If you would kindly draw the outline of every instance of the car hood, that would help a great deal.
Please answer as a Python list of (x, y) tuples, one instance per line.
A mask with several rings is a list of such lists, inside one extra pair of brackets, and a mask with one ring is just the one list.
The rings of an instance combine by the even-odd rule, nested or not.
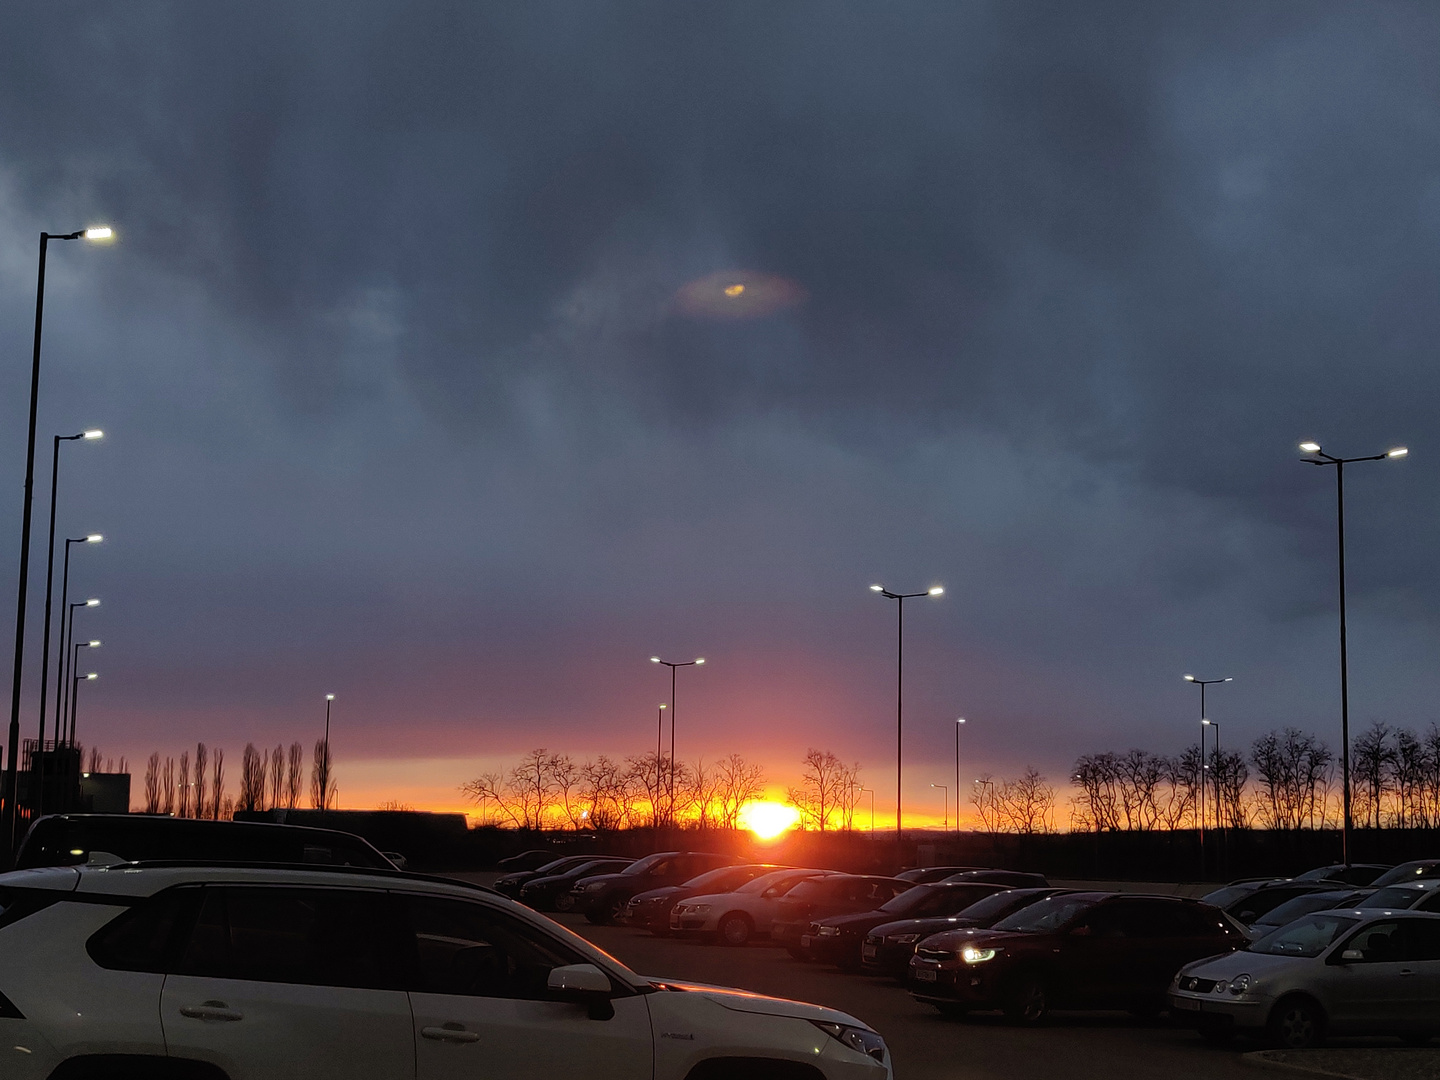
[(734, 988), (659, 978), (650, 978), (652, 982), (674, 990), (696, 993), (734, 1012), (774, 1016), (839, 1024), (873, 1031), (869, 1025), (853, 1016), (836, 1009), (818, 1005), (762, 995)]
[(679, 899), (684, 898), (685, 890), (683, 886), (667, 886), (638, 893), (633, 899), (643, 902), (649, 900), (675, 898)]
[(825, 917), (817, 920), (818, 925), (830, 925), (837, 926), (844, 932), (863, 934), (889, 919), (889, 913), (874, 911), (863, 912)]
[(602, 873), (593, 875), (586, 875), (577, 880), (584, 882), (587, 886), (592, 885), (598, 882), (608, 885), (623, 880), (632, 880), (619, 873)]
[(1324, 963), (1321, 957), (1310, 958), (1294, 956), (1252, 952), (1241, 950), (1205, 958), (1189, 963), (1181, 969), (1181, 974), (1198, 976), (1209, 979), (1230, 979), (1242, 973), (1248, 973), (1256, 977), (1288, 970), (1297, 970), (1299, 965)]
[(1013, 943), (1027, 943), (1051, 936), (1047, 934), (1039, 934), (999, 931), (986, 928), (968, 928), (941, 932), (923, 941), (928, 948), (943, 948), (958, 947), (962, 944), (980, 941), (1001, 946)]
[(932, 917), (898, 920), (878, 924), (870, 929), (870, 933), (885, 936), (895, 934), (918, 933), (932, 935), (954, 930), (972, 930), (976, 927), (972, 921), (958, 916), (936, 916)]

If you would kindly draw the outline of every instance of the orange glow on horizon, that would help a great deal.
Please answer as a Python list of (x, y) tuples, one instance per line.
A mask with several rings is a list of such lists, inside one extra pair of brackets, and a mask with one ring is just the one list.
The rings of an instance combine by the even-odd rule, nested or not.
[(746, 829), (762, 840), (772, 840), (798, 827), (801, 814), (795, 807), (782, 802), (757, 800), (746, 804), (739, 811), (737, 820), (740, 827)]

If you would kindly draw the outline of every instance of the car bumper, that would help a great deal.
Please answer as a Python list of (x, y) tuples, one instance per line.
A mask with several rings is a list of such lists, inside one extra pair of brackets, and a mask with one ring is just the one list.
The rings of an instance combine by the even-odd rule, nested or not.
[(1228, 995), (1207, 994), (1171, 989), (1167, 995), (1172, 1016), (1193, 1027), (1257, 1030), (1265, 1026), (1271, 1002), (1269, 998), (1246, 995), (1238, 998)]
[(861, 947), (861, 965), (865, 972), (904, 977), (914, 954), (914, 944), (886, 944), (872, 945), (867, 943)]
[(790, 948), (801, 948), (801, 937), (807, 933), (809, 920), (793, 922), (776, 922), (772, 925), (770, 934), (772, 941)]
[(853, 962), (858, 960), (860, 944), (852, 937), (820, 936), (807, 933), (801, 935), (799, 943), (809, 960), (825, 963), (839, 963), (848, 958)]
[(665, 906), (638, 905), (632, 902), (627, 907), (621, 921), (626, 925), (634, 928), (651, 930), (659, 928), (668, 928), (670, 920), (670, 909)]
[(911, 964), (907, 976), (906, 987), (917, 1001), (959, 1003), (969, 1008), (981, 1009), (998, 1008), (998, 996), (999, 973), (987, 965), (955, 965)]

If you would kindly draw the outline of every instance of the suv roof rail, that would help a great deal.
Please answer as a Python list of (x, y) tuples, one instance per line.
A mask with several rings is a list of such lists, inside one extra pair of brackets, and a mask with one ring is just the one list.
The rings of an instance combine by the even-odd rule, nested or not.
[(124, 868), (145, 869), (185, 868), (206, 869), (255, 869), (315, 872), (351, 876), (369, 876), (443, 884), (499, 896), (503, 895), (491, 887), (459, 879), (399, 870), (357, 866), (269, 861), (182, 859), (138, 860), (114, 864), (104, 869), (111, 870)]

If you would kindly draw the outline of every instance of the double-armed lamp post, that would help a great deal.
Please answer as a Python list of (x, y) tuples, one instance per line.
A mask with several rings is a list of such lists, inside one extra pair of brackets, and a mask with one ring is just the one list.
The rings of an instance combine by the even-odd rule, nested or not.
[[(1205, 871), (1205, 789), (1206, 785), (1205, 772), (1206, 728), (1211, 723), (1206, 714), (1206, 690), (1208, 686), (1226, 683), (1233, 681), (1232, 677), (1206, 680), (1200, 679), (1191, 674), (1184, 674), (1184, 680), (1200, 687), (1201, 694), (1200, 705), (1200, 719), (1201, 723), (1199, 773), (1198, 779), (1199, 801), (1197, 817), (1201, 875), (1202, 881)], [(1217, 786), (1217, 801), (1219, 790)]]
[[(703, 656), (687, 662), (673, 662), (667, 661), (658, 656), (651, 656), (650, 661), (670, 668), (672, 680), (672, 691), (670, 699), (671, 739), (669, 769), (668, 796), (668, 813), (671, 825), (673, 824), (675, 801), (675, 733), (676, 711), (675, 705), (676, 683), (676, 670), (681, 667), (698, 666), (704, 665), (706, 661)], [(658, 776), (659, 762), (657, 756), (657, 798), (659, 781)]]
[(871, 584), (870, 589), (886, 598), (897, 600), (897, 769), (896, 834), (897, 843), (903, 842), (902, 810), (903, 798), (903, 635), (903, 603), (905, 599), (924, 597), (940, 597), (945, 590), (938, 585), (922, 592), (904, 594), (896, 593), (887, 589), (882, 584)]
[(1347, 867), (1351, 862), (1350, 835), (1352, 828), (1350, 768), (1350, 747), (1348, 731), (1348, 669), (1346, 621), (1345, 537), (1344, 520), (1344, 465), (1353, 463), (1403, 458), (1409, 454), (1406, 447), (1395, 447), (1382, 454), (1350, 458), (1342, 458), (1326, 453), (1318, 442), (1309, 441), (1299, 444), (1300, 451), (1308, 455), (1303, 461), (1316, 466), (1332, 466), (1336, 469), (1339, 615), (1342, 752), (1342, 860)]
[(6, 753), (3, 797), (4, 811), (0, 824), (0, 843), (3, 847), (4, 865), (8, 868), (13, 856), (17, 815), (18, 763), (20, 732), (19, 722), (24, 656), (36, 440), (46, 259), (50, 239), (104, 241), (114, 236), (110, 227), (100, 226), (64, 234), (40, 233), (27, 444), (27, 453), (22, 510), (22, 533), (19, 565), (10, 714)]

